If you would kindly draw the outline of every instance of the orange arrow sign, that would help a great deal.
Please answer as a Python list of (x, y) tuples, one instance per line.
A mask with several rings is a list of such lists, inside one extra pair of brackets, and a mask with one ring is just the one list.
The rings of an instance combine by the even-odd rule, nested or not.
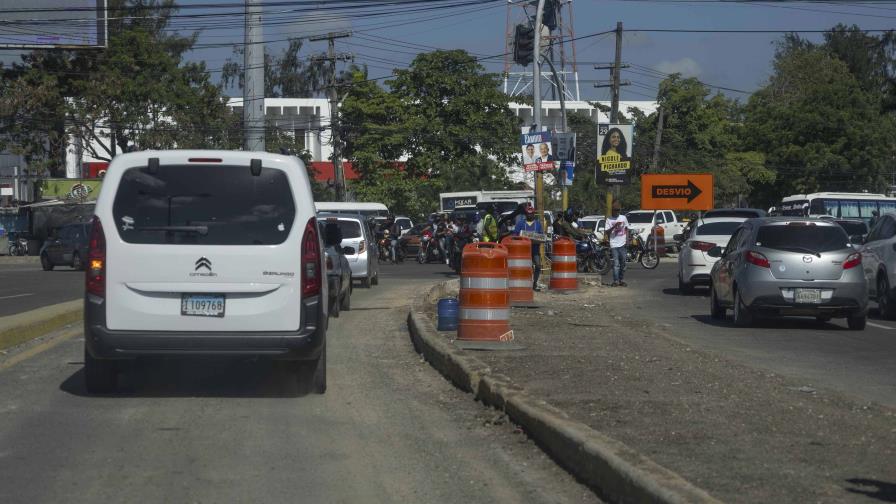
[(669, 209), (676, 210), (691, 210), (700, 211), (712, 209), (714, 205), (713, 191), (714, 183), (712, 174), (690, 174), (646, 174), (641, 176), (641, 208), (651, 210)]

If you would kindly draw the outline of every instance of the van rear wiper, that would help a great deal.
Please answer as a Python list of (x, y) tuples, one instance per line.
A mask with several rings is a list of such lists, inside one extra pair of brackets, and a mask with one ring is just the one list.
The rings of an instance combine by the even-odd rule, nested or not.
[(208, 234), (208, 226), (201, 225), (199, 226), (149, 226), (136, 228), (137, 231), (159, 231), (185, 233), (195, 233), (204, 236)]

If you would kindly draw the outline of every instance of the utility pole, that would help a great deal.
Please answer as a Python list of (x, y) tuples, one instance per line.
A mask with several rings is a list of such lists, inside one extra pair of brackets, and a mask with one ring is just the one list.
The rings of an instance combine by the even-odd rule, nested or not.
[[(601, 83), (595, 84), (595, 87), (611, 87), (611, 107), (610, 124), (617, 124), (619, 104), (621, 86), (630, 85), (630, 81), (620, 81), (621, 68), (628, 68), (629, 65), (622, 65), (621, 60), (623, 26), (623, 22), (617, 22), (616, 31), (616, 41), (614, 62), (612, 66), (600, 65), (596, 65), (594, 69), (610, 69), (611, 73), (611, 81), (608, 83)], [(613, 191), (608, 189), (606, 199), (606, 215), (611, 215), (613, 196), (614, 191), (618, 199), (619, 186), (614, 186)]]
[(262, 21), (262, 9), (261, 0), (245, 0), (245, 28), (244, 73), (245, 81), (243, 97), (244, 149), (251, 151), (265, 151), (265, 112), (264, 105), (265, 93), (264, 70), (264, 51)]
[[(565, 78), (562, 82), (551, 59), (546, 59), (546, 61), (549, 65), (557, 88), (559, 90), (562, 124), (561, 128), (563, 133), (568, 133), (568, 124), (566, 107), (565, 103), (566, 83)], [(564, 183), (561, 188), (562, 200), (562, 209), (564, 210), (569, 206), (568, 191), (568, 186)], [(565, 169), (561, 163), (560, 172), (562, 177)]]
[(658, 120), (656, 133), (653, 154), (652, 168), (654, 172), (659, 172), (659, 167), (660, 153), (662, 137), (664, 117), (664, 111), (661, 105), (658, 109)]
[[(538, 2), (535, 21), (533, 63), (533, 115), (535, 130), (539, 132), (542, 131), (541, 104), (541, 88), (540, 84), (541, 76), (541, 39), (544, 5), (546, 0), (539, 0)], [(538, 219), (545, 225), (544, 220), (544, 203), (543, 184), (544, 180), (542, 171), (538, 170), (535, 173), (535, 188), (536, 210)], [(542, 247), (542, 255), (545, 254)]]
[(336, 61), (347, 61), (352, 59), (352, 55), (344, 53), (339, 54), (335, 53), (335, 39), (350, 37), (352, 32), (345, 31), (343, 32), (331, 32), (322, 36), (310, 37), (310, 41), (328, 40), (328, 50), (326, 55), (314, 59), (329, 61), (330, 65), (328, 84), (328, 92), (330, 111), (330, 118), (331, 140), (333, 151), (333, 159), (335, 183), (336, 201), (345, 201), (345, 182), (341, 149), (341, 138), (338, 132), (338, 109), (339, 99), (336, 78)]

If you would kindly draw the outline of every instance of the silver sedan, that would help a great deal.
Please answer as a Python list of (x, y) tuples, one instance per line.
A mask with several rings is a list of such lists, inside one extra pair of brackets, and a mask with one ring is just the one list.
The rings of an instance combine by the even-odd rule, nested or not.
[(750, 326), (755, 315), (772, 316), (813, 316), (822, 322), (837, 317), (846, 317), (850, 329), (860, 330), (865, 328), (868, 301), (867, 284), (861, 265), (861, 254), (851, 247), (845, 231), (834, 222), (807, 218), (763, 218), (746, 220), (732, 236), (725, 247), (714, 247), (707, 255), (719, 258), (711, 271), (711, 313), (714, 318), (723, 319), (728, 308), (733, 309), (735, 325)]

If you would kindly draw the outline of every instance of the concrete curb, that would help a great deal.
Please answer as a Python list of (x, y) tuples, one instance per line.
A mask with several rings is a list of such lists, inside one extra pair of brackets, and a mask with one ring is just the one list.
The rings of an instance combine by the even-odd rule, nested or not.
[[(530, 397), (507, 377), (493, 372), (483, 363), (468, 353), (458, 349), (437, 332), (419, 304), (414, 304), (408, 316), (408, 327), (414, 347), (437, 370), (462, 390), (473, 393), (476, 398), (485, 404), (503, 411), (563, 467), (611, 502), (662, 503), (678, 504), (691, 503), (716, 503), (720, 502), (703, 490), (693, 485), (677, 474), (663, 467), (625, 445), (578, 422), (572, 420), (563, 412), (543, 401)], [(422, 302), (445, 293), (447, 281), (434, 286), (428, 296), (422, 296)]]
[(0, 318), (0, 351), (38, 337), (67, 325), (77, 322), (83, 318), (83, 300), (79, 299), (42, 308)]

